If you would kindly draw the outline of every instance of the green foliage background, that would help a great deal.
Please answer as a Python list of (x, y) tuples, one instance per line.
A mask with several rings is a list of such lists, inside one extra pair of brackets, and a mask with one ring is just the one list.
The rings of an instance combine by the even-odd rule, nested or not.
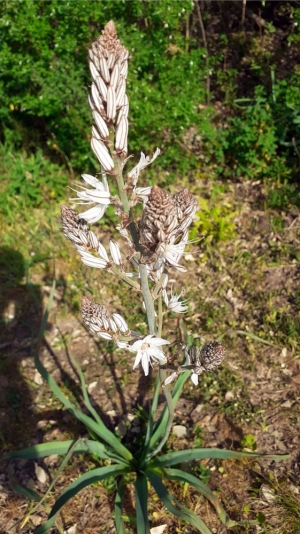
[[(4, 145), (0, 155), (4, 169), (10, 168), (11, 176), (8, 185), (5, 171), (0, 192), (0, 202), (7, 212), (13, 198), (23, 195), (26, 176), (36, 161), (36, 171), (43, 156), (47, 158), (43, 172), (43, 195), (32, 190), (27, 195), (27, 201), (37, 206), (50, 198), (59, 198), (67, 181), (66, 173), (94, 172), (98, 169), (89, 146), (91, 117), (87, 101), (90, 79), (87, 58), (88, 48), (108, 20), (113, 19), (117, 26), (119, 36), (130, 51), (131, 58), (128, 82), (130, 105), (130, 125), (129, 148), (131, 153), (152, 152), (158, 145), (163, 152), (156, 165), (156, 172), (164, 171), (165, 180), (194, 171), (202, 178), (224, 177), (229, 180), (238, 177), (257, 179), (270, 178), (289, 189), (288, 203), (292, 197), (297, 204), (299, 198), (293, 180), (299, 169), (300, 121), (300, 87), (298, 62), (300, 42), (300, 12), (296, 2), (249, 2), (243, 22), (240, 3), (179, 0), (140, 1), (90, 0), (71, 1), (65, 0), (21, 0), (14, 2), (7, 0), (0, 3), (0, 139)], [(63, 166), (58, 178), (52, 181), (57, 170), (55, 164)], [(205, 37), (201, 26), (201, 17), (205, 30)], [(287, 204), (281, 197), (277, 203)], [(8, 165), (7, 152), (12, 155)]]

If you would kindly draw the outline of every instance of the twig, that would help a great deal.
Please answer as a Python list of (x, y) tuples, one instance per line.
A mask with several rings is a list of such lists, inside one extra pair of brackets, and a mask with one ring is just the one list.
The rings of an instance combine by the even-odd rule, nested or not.
[(189, 23), (189, 19), (190, 15), (191, 14), (187, 13), (186, 26), (186, 34), (185, 39), (186, 37), (185, 48), (185, 52), (188, 53), (189, 49), (189, 30), (190, 32)]
[(300, 162), (300, 153), (298, 149), (296, 144), (296, 140), (294, 136), (292, 139), (292, 143), (296, 153), (299, 159)]
[(209, 104), (210, 100), (210, 83), (209, 62), (209, 58), (207, 42), (205, 29), (204, 27), (203, 20), (201, 12), (200, 3), (199, 1), (196, 1), (196, 6), (198, 14), (199, 22), (201, 30), (202, 38), (205, 50), (206, 50), (206, 95), (207, 105)]
[(241, 22), (242, 26), (242, 29), (244, 29), (245, 20), (246, 4), (247, 0), (243, 0), (242, 11), (242, 18)]

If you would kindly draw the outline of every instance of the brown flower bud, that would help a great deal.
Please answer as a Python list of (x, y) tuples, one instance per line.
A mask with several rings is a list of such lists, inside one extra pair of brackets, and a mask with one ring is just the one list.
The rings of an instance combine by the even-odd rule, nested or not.
[(90, 231), (87, 223), (84, 219), (80, 218), (79, 214), (74, 210), (66, 205), (61, 205), (61, 215), (62, 229), (65, 236), (68, 239), (76, 246), (80, 246), (86, 249), (91, 249), (98, 250), (99, 245), (99, 241), (94, 233)]
[(213, 341), (208, 344), (203, 346), (200, 352), (199, 358), (199, 362), (204, 371), (209, 371), (219, 366), (223, 360), (225, 356), (225, 349), (223, 345), (217, 341)]

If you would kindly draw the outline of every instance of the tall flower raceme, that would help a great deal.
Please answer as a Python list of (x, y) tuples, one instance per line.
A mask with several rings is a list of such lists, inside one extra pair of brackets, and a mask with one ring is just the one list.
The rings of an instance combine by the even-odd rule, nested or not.
[[(59, 519), (58, 515), (62, 507), (83, 488), (114, 476), (116, 493), (114, 515), (117, 534), (125, 534), (125, 518), (122, 513), (127, 482), (134, 479), (136, 499), (136, 515), (134, 527), (138, 534), (151, 534), (148, 512), (148, 488), (149, 482), (167, 510), (203, 534), (212, 534), (199, 515), (185, 507), (170, 493), (163, 480), (175, 480), (192, 486), (213, 504), (220, 521), (228, 528), (253, 522), (231, 520), (210, 488), (189, 472), (174, 467), (192, 460), (241, 458), (263, 456), (257, 453), (237, 452), (220, 449), (189, 449), (161, 454), (172, 427), (175, 406), (185, 382), (189, 377), (196, 386), (201, 374), (215, 369), (223, 361), (225, 349), (217, 340), (204, 346), (199, 352), (194, 345), (184, 349), (185, 361), (176, 367), (169, 363), (165, 350), (170, 342), (162, 337), (163, 315), (169, 311), (181, 314), (187, 312), (187, 301), (170, 286), (168, 275), (171, 269), (185, 273), (181, 260), (188, 242), (188, 230), (193, 221), (197, 205), (196, 198), (185, 188), (172, 195), (157, 186), (141, 188), (137, 187), (140, 172), (159, 156), (158, 148), (151, 158), (142, 153), (139, 163), (129, 171), (123, 172), (127, 161), (128, 114), (129, 108), (126, 86), (129, 53), (117, 37), (115, 25), (110, 20), (89, 52), (92, 81), (89, 101), (94, 121), (92, 132), (91, 146), (100, 164), (99, 177), (83, 174), (84, 185), (77, 186), (75, 203), (87, 205), (88, 209), (80, 213), (67, 206), (61, 206), (61, 218), (64, 235), (74, 244), (84, 265), (106, 270), (123, 281), (140, 295), (147, 314), (148, 332), (144, 335), (132, 329), (123, 316), (116, 312), (109, 313), (104, 303), (95, 303), (84, 295), (81, 311), (84, 322), (92, 333), (107, 341), (114, 341), (117, 347), (133, 354), (133, 369), (140, 365), (147, 376), (151, 368), (159, 369), (146, 432), (141, 436), (138, 448), (128, 449), (113, 432), (108, 429), (90, 401), (83, 374), (77, 362), (68, 354), (78, 374), (86, 409), (84, 413), (68, 398), (35, 354), (35, 366), (59, 400), (86, 428), (91, 439), (80, 437), (76, 440), (48, 442), (7, 454), (7, 458), (37, 459), (54, 454), (61, 454), (64, 458), (45, 495), (41, 497), (34, 491), (14, 485), (14, 490), (38, 501), (22, 523), (28, 522), (29, 518), (48, 497), (60, 473), (73, 454), (91, 454), (103, 466), (89, 469), (71, 483), (57, 498), (46, 521), (35, 530), (34, 534), (46, 534)], [(89, 226), (102, 218), (108, 205), (114, 206), (119, 220), (117, 228), (121, 239), (110, 239), (108, 250)], [(156, 418), (156, 412), (160, 388), (165, 392), (166, 404), (160, 416)], [(134, 220), (132, 209), (139, 202), (143, 207), (140, 220)], [(48, 313), (47, 308), (42, 324), (39, 339), (42, 344)], [(109, 182), (117, 184), (118, 196), (111, 196)], [(273, 461), (287, 457), (269, 455)], [(172, 392), (168, 389), (175, 380)], [(54, 293), (54, 284), (49, 302)]]
[[(193, 221), (197, 205), (197, 199), (185, 188), (172, 195), (157, 186), (142, 188), (137, 187), (139, 175), (160, 153), (158, 148), (151, 158), (142, 154), (138, 164), (123, 176), (127, 153), (128, 121), (129, 102), (126, 93), (126, 82), (128, 67), (128, 52), (118, 39), (114, 23), (110, 21), (89, 52), (89, 62), (92, 81), (89, 103), (92, 110), (93, 120), (91, 146), (100, 164), (102, 180), (87, 173), (81, 176), (89, 187), (79, 186), (75, 202), (94, 206), (80, 214), (66, 206), (62, 206), (61, 213), (63, 231), (65, 235), (76, 247), (84, 264), (89, 266), (109, 270), (141, 292), (149, 321), (149, 333), (137, 341), (138, 334), (132, 334), (128, 328), (126, 332), (120, 330), (114, 319), (99, 318), (99, 309), (104, 307), (99, 304), (90, 305), (88, 316), (86, 312), (86, 298), (83, 302), (82, 311), (83, 319), (92, 332), (106, 339), (114, 339), (119, 348), (125, 348), (132, 352), (142, 343), (144, 350), (141, 357), (139, 347), (134, 367), (140, 362), (146, 374), (153, 363), (166, 364), (167, 360), (160, 346), (169, 343), (158, 336), (158, 328), (153, 313), (156, 303), (162, 296), (168, 310), (181, 313), (187, 310), (186, 303), (179, 300), (180, 296), (173, 293), (171, 288), (168, 297), (168, 273), (171, 268), (186, 272), (180, 261), (188, 242), (188, 230)], [(118, 228), (121, 239), (121, 249), (116, 241), (110, 240), (108, 252), (89, 228), (88, 223), (94, 223), (100, 220), (109, 204), (113, 205), (119, 218)], [(143, 203), (143, 212), (139, 221), (133, 221), (132, 208), (138, 203)], [(109, 180), (117, 182), (119, 195), (114, 197), (109, 193)]]

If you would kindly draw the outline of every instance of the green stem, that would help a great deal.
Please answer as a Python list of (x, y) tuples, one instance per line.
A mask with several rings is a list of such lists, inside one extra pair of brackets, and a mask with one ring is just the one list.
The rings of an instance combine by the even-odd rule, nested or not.
[[(161, 336), (162, 328), (162, 297), (160, 292), (158, 302), (158, 312), (159, 316), (158, 321), (158, 329), (156, 328), (155, 321), (155, 311), (153, 297), (150, 292), (146, 265), (140, 263), (139, 267), (141, 286), (141, 290), (145, 304), (148, 324), (150, 334)], [(117, 185), (118, 187), (119, 196), (126, 214), (131, 218), (131, 211), (129, 201), (126, 193), (122, 170), (121, 162), (119, 158), (114, 158)], [(171, 431), (174, 415), (174, 407), (172, 397), (167, 385), (164, 392), (169, 413), (168, 421), (165, 434), (163, 438), (151, 456), (155, 456), (163, 447), (167, 440)], [(130, 233), (137, 251), (141, 251), (141, 247), (139, 242), (137, 229), (135, 224), (132, 220), (129, 224)], [(161, 366), (159, 370), (160, 382), (163, 383), (166, 378), (166, 372)], [(157, 294), (163, 282), (163, 277), (160, 284), (158, 284), (157, 290)]]
[(153, 295), (156, 296), (159, 292), (163, 286), (167, 277), (168, 276), (166, 272), (164, 272), (161, 277), (159, 281), (156, 285), (152, 291)]
[(139, 264), (139, 268), (141, 283), (141, 289), (146, 309), (147, 319), (148, 321), (149, 333), (156, 336), (155, 316), (155, 312), (153, 299), (149, 287), (148, 282), (148, 278), (147, 267), (143, 264)]
[[(172, 396), (168, 386), (165, 386), (163, 389), (167, 404), (169, 413), (168, 420), (165, 433), (161, 441), (155, 450), (150, 454), (150, 458), (156, 455), (163, 447), (167, 441), (171, 431), (174, 418), (174, 406)], [(160, 292), (158, 299), (158, 334), (157, 332), (158, 337), (161, 337), (162, 333), (163, 312), (162, 311), (162, 296)], [(160, 384), (162, 384), (165, 380), (167, 376), (164, 368), (160, 366), (159, 371)]]
[(131, 220), (129, 224), (129, 230), (134, 244), (137, 251), (140, 250), (140, 246), (137, 229), (135, 224), (131, 216), (131, 210), (130, 205), (127, 194), (125, 191), (125, 186), (122, 171), (121, 159), (117, 158), (113, 158), (116, 174), (116, 179), (118, 190), (119, 195), (124, 211), (128, 216)]
[(140, 286), (139, 282), (135, 281), (131, 278), (127, 277), (125, 273), (120, 270), (117, 266), (113, 265), (111, 265), (110, 270), (117, 276), (137, 291), (140, 291)]
[[(171, 431), (175, 413), (173, 400), (169, 388), (169, 386), (165, 386), (163, 389), (167, 404), (169, 413), (168, 420), (164, 436), (156, 448), (151, 453), (147, 458), (147, 462), (148, 461), (155, 456), (160, 452), (167, 441), (169, 437)], [(160, 366), (159, 374), (161, 383), (163, 383), (166, 378), (166, 371)]]
[(162, 333), (163, 311), (162, 313), (162, 295), (160, 292), (158, 299), (158, 337), (161, 337)]

